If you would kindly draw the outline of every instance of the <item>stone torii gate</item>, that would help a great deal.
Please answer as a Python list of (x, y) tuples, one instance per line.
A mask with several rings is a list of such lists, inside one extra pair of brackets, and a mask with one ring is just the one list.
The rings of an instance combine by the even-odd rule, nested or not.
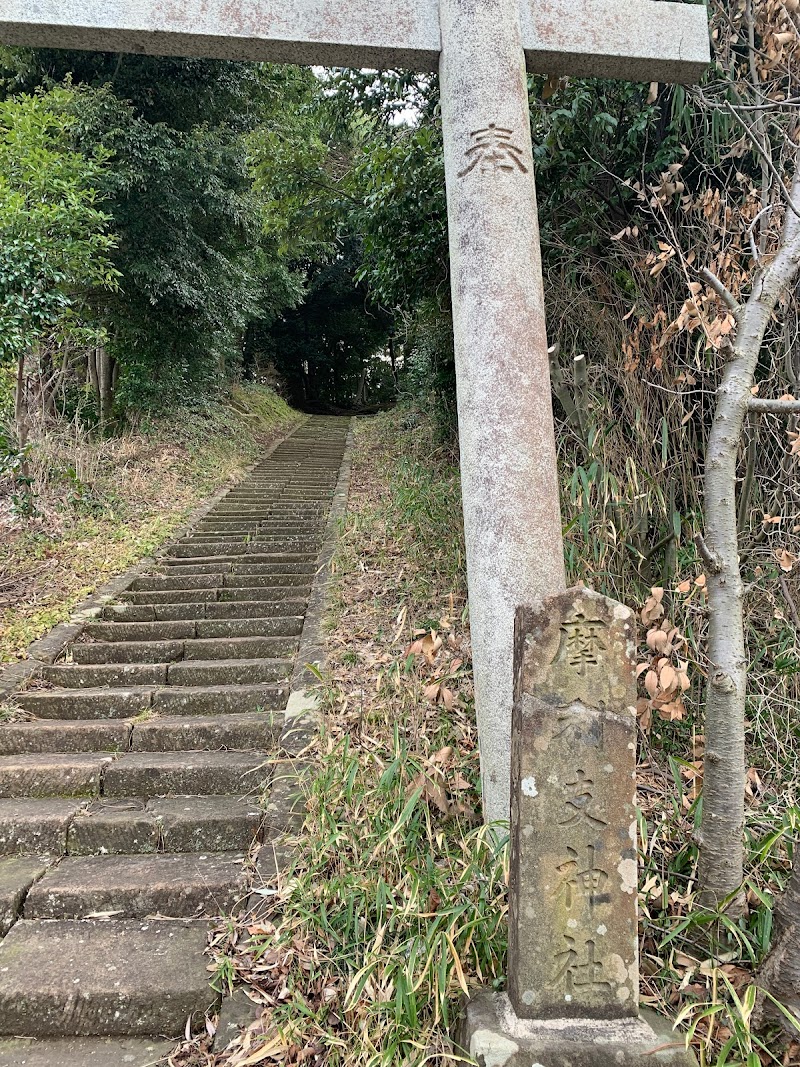
[(338, 66), (440, 70), (446, 166), (464, 514), (485, 816), (491, 821), (508, 815), (515, 609), (564, 590), (565, 581), (528, 98), (525, 68), (538, 73), (670, 82), (696, 81), (709, 61), (706, 8), (702, 5), (649, 0), (0, 0), (0, 39), (4, 44)]

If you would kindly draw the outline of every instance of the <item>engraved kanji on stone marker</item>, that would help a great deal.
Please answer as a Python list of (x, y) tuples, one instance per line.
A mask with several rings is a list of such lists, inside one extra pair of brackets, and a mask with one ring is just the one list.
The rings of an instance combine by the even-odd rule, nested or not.
[(561, 626), (562, 642), (558, 656), (565, 659), (569, 666), (577, 668), (580, 673), (585, 673), (588, 667), (595, 667), (599, 665), (601, 655), (607, 649), (602, 637), (607, 625), (601, 620), (588, 618), (581, 612), (577, 612), (573, 618), (569, 619)]
[(600, 990), (610, 989), (611, 983), (605, 979), (603, 961), (595, 958), (597, 950), (595, 940), (589, 939), (585, 942), (584, 951), (580, 954), (576, 949), (577, 939), (565, 933), (566, 948), (554, 957), (555, 967), (550, 985), (551, 989), (563, 987), (568, 991), (565, 998), (569, 1004), (582, 986)]
[(516, 1014), (523, 1018), (621, 1018), (638, 1014), (638, 975), (636, 905), (637, 868), (635, 804), (635, 624), (633, 614), (625, 607), (587, 589), (575, 589), (546, 600), (539, 611), (518, 611), (515, 642), (516, 684), (512, 736), (510, 931), (509, 952), (509, 995)]
[(568, 858), (556, 868), (561, 879), (553, 896), (554, 900), (563, 897), (566, 909), (571, 910), (574, 901), (582, 895), (593, 897), (595, 902), (601, 901), (600, 894), (609, 877), (608, 872), (595, 864), (595, 846), (588, 846), (588, 860), (586, 866), (580, 869), (579, 853), (575, 848), (567, 847)]
[(482, 172), (512, 171), (516, 169), (523, 174), (528, 174), (528, 168), (523, 161), (523, 149), (512, 141), (514, 130), (498, 126), (491, 122), (487, 127), (471, 133), (472, 145), (465, 153), (466, 166), (457, 174), (462, 177), (479, 167)]
[(587, 776), (583, 770), (579, 768), (576, 772), (573, 780), (567, 781), (564, 786), (564, 794), (566, 798), (565, 810), (559, 814), (557, 820), (560, 826), (572, 826), (583, 823), (598, 827), (607, 825), (606, 821), (593, 813), (591, 806), (593, 798), (592, 794), (593, 780)]

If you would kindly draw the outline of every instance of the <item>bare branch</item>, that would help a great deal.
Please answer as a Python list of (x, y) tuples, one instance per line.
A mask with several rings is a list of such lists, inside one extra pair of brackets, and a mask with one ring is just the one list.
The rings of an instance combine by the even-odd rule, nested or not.
[(754, 397), (750, 397), (747, 402), (747, 407), (749, 411), (760, 413), (771, 413), (783, 415), (790, 415), (800, 413), (800, 400), (788, 400)]
[(750, 125), (737, 111), (730, 103), (726, 102), (726, 109), (746, 131), (753, 145), (775, 181), (782, 196), (794, 215), (800, 219), (800, 210), (787, 190), (779, 173), (769, 154), (756, 133)]
[(715, 275), (707, 268), (703, 267), (699, 272), (700, 276), (712, 287), (718, 296), (729, 309), (737, 316), (742, 308), (733, 295), (719, 278)]
[(714, 575), (720, 574), (723, 568), (722, 562), (718, 556), (709, 547), (699, 532), (694, 538), (694, 542), (700, 556), (708, 573)]

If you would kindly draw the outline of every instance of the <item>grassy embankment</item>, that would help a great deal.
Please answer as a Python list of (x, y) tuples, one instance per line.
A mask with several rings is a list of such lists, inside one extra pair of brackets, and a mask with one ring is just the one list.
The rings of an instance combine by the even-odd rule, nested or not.
[(72, 424), (51, 429), (34, 441), (29, 460), (33, 482), (29, 503), (35, 514), (23, 519), (13, 505), (11, 480), (0, 481), (0, 663), (23, 657), (28, 644), (68, 617), (74, 606), (100, 585), (144, 557), (170, 536), (203, 499), (241, 474), (273, 440), (287, 432), (301, 417), (269, 388), (250, 386), (233, 389), (227, 400), (141, 422), (136, 431), (109, 438), (92, 438)]
[[(358, 425), (350, 506), (336, 560), (336, 594), (331, 616), (325, 735), (319, 745), (318, 776), (309, 791), (307, 820), (292, 873), (265, 896), (265, 916), (247, 931), (232, 925), (218, 942), (217, 975), (222, 982), (242, 981), (264, 1013), (241, 1042), (213, 1056), (196, 1044), (176, 1064), (326, 1063), (326, 1067), (420, 1067), (424, 1064), (455, 1064), (446, 1035), (462, 994), (479, 984), (503, 986), (505, 959), (505, 855), (480, 826), (476, 737), (469, 657), (458, 475), (451, 455), (435, 446), (430, 423), (420, 414), (396, 411)], [(641, 705), (640, 792), (642, 1002), (683, 1023), (702, 1066), (800, 1063), (800, 1044), (788, 1044), (773, 1028), (755, 1030), (752, 1013), (757, 967), (769, 944), (771, 896), (786, 882), (796, 812), (792, 801), (793, 759), (778, 762), (769, 708), (781, 705), (773, 677), (773, 702), (764, 700), (761, 675), (755, 675), (750, 725), (751, 788), (748, 815), (748, 912), (710, 925), (695, 904), (696, 845), (703, 662), (694, 620), (702, 615), (702, 587), (686, 564), (672, 596), (661, 597), (688, 640), (672, 635), (693, 685), (682, 696), (654, 701), (643, 693)], [(658, 595), (630, 586), (626, 599), (642, 611), (641, 661), (653, 663), (645, 632), (661, 621)], [(589, 553), (571, 552), (572, 578), (602, 589), (614, 586)], [(573, 529), (568, 482), (564, 483), (567, 529)]]

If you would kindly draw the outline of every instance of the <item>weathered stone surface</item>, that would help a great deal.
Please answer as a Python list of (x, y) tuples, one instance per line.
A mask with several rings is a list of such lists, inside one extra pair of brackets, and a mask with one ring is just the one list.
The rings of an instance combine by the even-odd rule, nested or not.
[(272, 712), (262, 713), (221, 715), (203, 717), (156, 718), (136, 725), (133, 734), (132, 745), (133, 751), (172, 751), (217, 750), (221, 749), (265, 751), (279, 739), (283, 718), (280, 714)]
[[(186, 642), (185, 653), (185, 660), (231, 660), (256, 659), (261, 660), (272, 659), (279, 671), (292, 661), (287, 658), (281, 659), (278, 655), (282, 642), (270, 637), (227, 637), (223, 638), (209, 638)], [(288, 677), (291, 669), (287, 668), (283, 673), (279, 673), (276, 677)]]
[[(230, 911), (245, 890), (246, 876), (242, 854), (235, 853), (203, 855), (178, 854), (88, 856), (65, 859), (32, 887), (25, 902), (25, 917), (31, 919), (75, 919), (106, 913), (116, 918), (142, 918), (157, 914), (167, 917), (191, 917), (224, 915)], [(18, 860), (0, 861), (0, 905), (2, 905), (4, 888), (4, 864), (22, 862)]]
[(518, 0), (440, 0), (443, 50), (440, 71), (459, 421), (459, 437), (473, 658), (485, 818), (489, 821), (508, 819), (514, 625), (516, 606), (536, 603), (566, 587), (551, 397), (527, 83), (522, 44)]
[(258, 804), (235, 796), (200, 796), (194, 797), (159, 798), (149, 802), (147, 808), (158, 820), (165, 849), (170, 852), (212, 851), (217, 852), (247, 849), (259, 832), (264, 815)]
[[(278, 576), (283, 581), (289, 580), (287, 584), (271, 585), (264, 583), (254, 586), (246, 586), (239, 588), (228, 588), (220, 591), (219, 603), (239, 602), (252, 602), (261, 600), (266, 594), (273, 600), (279, 600), (283, 598), (293, 600), (300, 596), (307, 596), (311, 585), (305, 580), (306, 576), (289, 576)], [(294, 577), (303, 577), (303, 581), (293, 585), (288, 584)]]
[[(199, 620), (196, 624), (198, 638), (259, 637), (296, 637), (301, 633), (303, 618), (296, 617), (280, 617), (239, 619)], [(297, 642), (286, 641), (284, 647), (291, 648)]]
[(215, 587), (210, 589), (186, 590), (174, 590), (168, 589), (152, 591), (143, 591), (126, 593), (123, 599), (125, 603), (134, 606), (148, 606), (172, 604), (209, 603), (216, 601), (217, 597), (217, 591)]
[(150, 706), (152, 699), (152, 690), (145, 687), (128, 689), (44, 690), (20, 693), (15, 699), (20, 707), (43, 719), (117, 719), (134, 717)]
[(171, 686), (194, 686), (245, 685), (274, 682), (280, 678), (287, 678), (280, 660), (270, 659), (242, 659), (225, 660), (187, 660), (169, 666), (168, 681)]
[(457, 1046), (485, 1067), (619, 1067), (651, 1067), (655, 1063), (662, 1067), (696, 1067), (696, 1060), (664, 1019), (648, 1012), (641, 1017), (612, 1020), (580, 1020), (563, 1018), (548, 1020), (524, 1020), (517, 1018), (506, 995), (485, 992), (478, 995), (466, 1005), (456, 1038)]
[(104, 777), (104, 796), (109, 797), (152, 797), (172, 794), (191, 795), (226, 794), (243, 794), (259, 788), (267, 775), (267, 756), (259, 753), (215, 752), (166, 753), (158, 752), (131, 752), (107, 767)]
[(64, 1035), (118, 1035), (145, 1036), (154, 1032), (176, 1037), (182, 1034), (188, 1017), (195, 1012), (204, 1012), (216, 999), (207, 982), (204, 953), (208, 925), (204, 922), (118, 920), (113, 922), (55, 920), (51, 921), (20, 920), (0, 945), (0, 1034), (35, 1036)]
[(269, 795), (265, 808), (265, 824), (274, 832), (297, 832), (302, 828), (306, 810), (306, 797), (304, 785), (312, 769), (310, 763), (296, 759), (287, 759), (273, 762), (271, 769), (271, 779)]
[(109, 686), (113, 687), (150, 686), (166, 684), (166, 666), (161, 663), (111, 663), (94, 665), (62, 664), (46, 667), (42, 673), (44, 680), (52, 684), (66, 688), (80, 688)]
[(144, 854), (156, 852), (159, 846), (160, 834), (158, 820), (154, 814), (146, 810), (145, 801), (141, 798), (124, 798), (116, 800), (99, 799), (79, 813), (70, 823), (66, 848), (70, 855), (117, 854), (129, 853)]
[(196, 628), (194, 622), (179, 621), (175, 622), (117, 623), (101, 622), (89, 624), (85, 631), (87, 635), (95, 640), (107, 642), (132, 641), (169, 641), (190, 639), (196, 636)]
[(0, 854), (7, 855), (22, 853), (59, 856), (65, 853), (68, 828), (76, 814), (86, 806), (86, 801), (59, 799), (2, 799), (0, 803)]
[(132, 725), (127, 721), (83, 720), (69, 720), (61, 722), (54, 720), (40, 720), (32, 722), (13, 722), (0, 725), (0, 755), (28, 753), (71, 753), (96, 751), (105, 752), (115, 752), (128, 750)]
[(234, 686), (198, 687), (194, 688), (176, 687), (160, 690), (156, 693), (153, 706), (161, 714), (172, 716), (243, 713), (282, 708), (288, 696), (288, 688), (275, 685), (244, 685)]
[(518, 612), (515, 657), (517, 676), (512, 743), (512, 819), (509, 942), (509, 994), (516, 1013), (521, 1018), (595, 1017), (604, 1018), (636, 1016), (638, 1008), (637, 923), (637, 872), (635, 790), (636, 747), (635, 620), (629, 609), (586, 589), (576, 589), (546, 600), (539, 611), (522, 609)]
[(210, 619), (228, 619), (254, 617), (259, 618), (267, 618), (277, 616), (295, 616), (302, 615), (305, 609), (305, 601), (298, 599), (290, 601), (256, 600), (249, 602), (223, 602), (206, 605), (206, 611), (205, 618)]
[(50, 797), (76, 797), (97, 795), (100, 790), (101, 777), (114, 760), (112, 755), (93, 753), (35, 753), (0, 757), (0, 798)]
[(0, 1067), (154, 1067), (175, 1048), (175, 1041), (121, 1038), (61, 1039), (41, 1040), (33, 1039), (0, 1040)]
[(0, 860), (0, 936), (4, 936), (18, 918), (23, 901), (34, 882), (42, 876), (47, 868), (47, 864), (39, 858), (20, 856)]
[(184, 653), (184, 641), (162, 641), (120, 642), (97, 642), (74, 645), (72, 649), (73, 660), (77, 664), (109, 664), (113, 663), (162, 664), (181, 659)]
[(131, 592), (149, 591), (214, 589), (218, 583), (218, 575), (205, 573), (205, 568), (202, 573), (184, 576), (172, 575), (156, 575), (141, 577), (134, 582), (131, 587)]

